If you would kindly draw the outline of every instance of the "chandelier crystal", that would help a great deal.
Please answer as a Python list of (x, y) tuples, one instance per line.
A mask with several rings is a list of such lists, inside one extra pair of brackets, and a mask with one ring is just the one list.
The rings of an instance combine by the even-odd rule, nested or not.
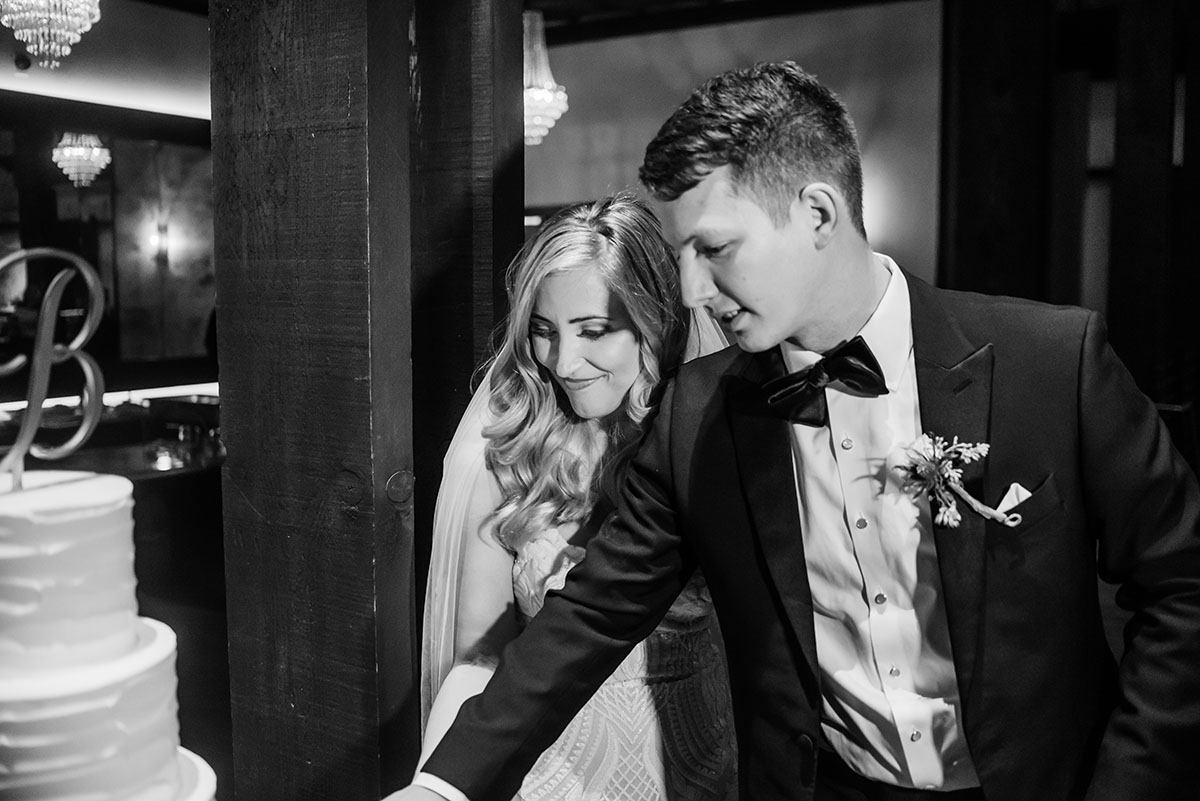
[(50, 69), (58, 68), (61, 59), (70, 54), (72, 46), (78, 43), (83, 33), (87, 32), (100, 18), (99, 0), (0, 0), (0, 23), (12, 29), (16, 39), (24, 43), (27, 51), (31, 57), (38, 59), (41, 66)]
[(568, 110), (567, 95), (564, 87), (556, 83), (550, 68), (544, 32), (544, 20), (541, 11), (524, 11), (523, 17), (524, 93), (524, 140), (526, 145), (538, 145), (564, 112)]
[(54, 147), (52, 155), (54, 161), (77, 188), (90, 186), (93, 180), (111, 161), (111, 155), (109, 149), (102, 146), (98, 136), (92, 134), (64, 133), (58, 145)]

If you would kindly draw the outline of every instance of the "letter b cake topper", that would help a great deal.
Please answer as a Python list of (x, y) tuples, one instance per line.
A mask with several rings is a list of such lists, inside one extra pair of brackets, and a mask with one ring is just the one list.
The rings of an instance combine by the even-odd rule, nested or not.
[[(102, 414), (104, 385), (100, 368), (93, 356), (82, 349), (96, 331), (103, 313), (104, 295), (99, 277), (89, 263), (75, 254), (48, 246), (20, 250), (0, 260), (0, 274), (10, 266), (40, 258), (54, 258), (69, 262), (71, 267), (60, 270), (51, 280), (45, 292), (37, 319), (32, 354), (19, 353), (0, 365), (0, 377), (14, 374), (29, 363), (30, 378), (26, 394), (27, 404), (16, 439), (0, 462), (0, 472), (12, 473), (11, 489), (15, 491), (21, 488), (25, 457), (28, 452), (41, 459), (60, 459), (75, 451), (93, 432)], [(81, 395), (82, 424), (67, 441), (58, 446), (43, 446), (34, 444), (48, 390), (51, 368), (69, 359), (77, 361), (84, 375), (84, 385)], [(54, 342), (55, 327), (66, 286), (78, 274), (86, 285), (87, 307), (81, 328), (67, 344)]]

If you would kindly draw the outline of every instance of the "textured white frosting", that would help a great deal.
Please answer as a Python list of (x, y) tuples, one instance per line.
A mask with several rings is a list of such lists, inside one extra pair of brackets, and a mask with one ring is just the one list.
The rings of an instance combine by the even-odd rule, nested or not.
[(135, 648), (126, 655), (99, 665), (27, 672), (19, 676), (0, 677), (0, 798), (13, 801), (44, 801), (48, 799), (79, 801), (174, 801), (180, 793), (181, 771), (179, 752), (175, 665), (176, 638), (169, 626), (143, 617), (137, 622)]
[(0, 799), (7, 801), (214, 801), (216, 777), (200, 757), (179, 747), (175, 662), (177, 638), (167, 625), (137, 616), (133, 554), (132, 483), (119, 476), (60, 471), (29, 471), (24, 475), (23, 490), (9, 491), (12, 477), (0, 474)]
[(0, 679), (15, 670), (79, 665), (120, 656), (133, 648), (136, 608), (132, 529), (132, 484), (124, 477), (65, 471), (29, 471), (24, 474), (23, 489), (10, 492), (11, 475), (0, 475)]

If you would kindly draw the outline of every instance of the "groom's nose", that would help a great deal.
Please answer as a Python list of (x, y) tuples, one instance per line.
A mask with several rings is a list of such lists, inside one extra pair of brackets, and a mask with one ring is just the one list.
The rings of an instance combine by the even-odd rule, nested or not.
[(707, 267), (701, 263), (694, 252), (682, 254), (678, 261), (680, 273), (681, 294), (686, 307), (694, 309), (703, 307), (716, 296), (717, 291)]

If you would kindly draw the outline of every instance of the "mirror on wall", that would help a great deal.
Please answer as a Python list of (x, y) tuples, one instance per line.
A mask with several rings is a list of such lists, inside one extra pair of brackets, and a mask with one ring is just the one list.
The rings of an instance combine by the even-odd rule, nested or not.
[[(213, 250), (212, 162), (208, 121), (0, 91), (0, 258), (23, 248), (49, 246), (79, 254), (97, 269), (105, 290), (105, 318), (86, 348), (101, 364), (109, 390), (130, 389), (215, 380), (215, 280)], [(37, 260), (9, 269), (0, 278), (0, 359), (31, 346), (34, 323), (46, 285), (65, 264), (51, 260)], [(53, 149), (66, 132), (96, 134), (112, 159), (87, 186), (77, 186), (52, 159)], [(71, 286), (59, 312), (58, 342), (78, 327), (84, 296)], [(78, 370), (68, 365), (53, 370), (51, 393), (76, 394), (79, 386)], [(0, 401), (24, 398), (28, 372), (0, 379)]]

